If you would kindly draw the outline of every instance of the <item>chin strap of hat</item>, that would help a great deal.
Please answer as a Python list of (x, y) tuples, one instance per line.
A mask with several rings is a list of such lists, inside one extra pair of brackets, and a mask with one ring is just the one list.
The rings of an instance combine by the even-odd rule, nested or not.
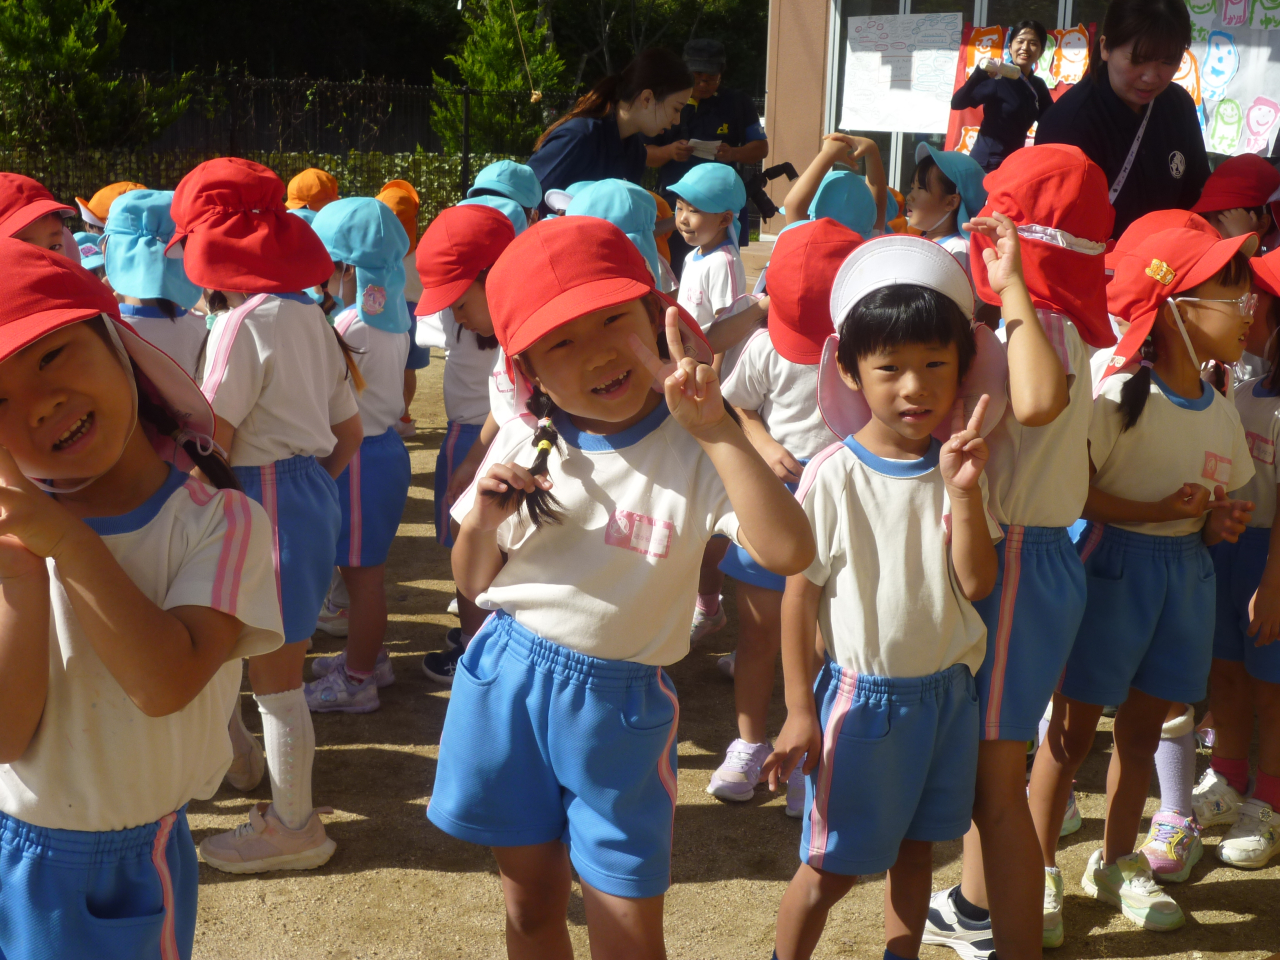
[(1105, 254), (1106, 243), (1079, 238), (1062, 229), (1036, 224), (1025, 224), (1017, 227), (1018, 234), (1022, 237), (1055, 245), (1071, 251), (1093, 256)]
[(1180, 333), (1188, 351), (1193, 364), (1198, 371), (1201, 367), (1201, 364), (1191, 342), (1178, 308), (1173, 299), (1169, 299), (1168, 304), (1171, 309), (1177, 327)]

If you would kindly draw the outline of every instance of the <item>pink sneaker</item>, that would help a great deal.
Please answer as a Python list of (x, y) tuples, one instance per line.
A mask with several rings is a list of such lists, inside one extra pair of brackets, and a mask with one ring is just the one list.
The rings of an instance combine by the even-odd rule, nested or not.
[(332, 813), (332, 808), (316, 808), (303, 828), (292, 830), (280, 820), (271, 804), (263, 802), (255, 805), (249, 812), (249, 822), (229, 831), (206, 838), (199, 846), (200, 855), (208, 865), (221, 871), (236, 874), (249, 874), (283, 869), (296, 870), (317, 868), (328, 861), (336, 849), (336, 843), (327, 836), (319, 816), (321, 812)]
[(1194, 817), (1184, 818), (1175, 812), (1161, 811), (1153, 815), (1149, 832), (1140, 850), (1146, 857), (1155, 879), (1161, 882), (1181, 882), (1187, 879), (1192, 868), (1201, 859), (1203, 848), (1200, 836), (1200, 827)]

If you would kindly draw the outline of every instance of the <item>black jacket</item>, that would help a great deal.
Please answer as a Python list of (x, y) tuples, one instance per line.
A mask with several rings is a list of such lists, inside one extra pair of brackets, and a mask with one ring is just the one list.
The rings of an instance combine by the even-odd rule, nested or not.
[(1006, 156), (1025, 145), (1027, 132), (1054, 104), (1044, 80), (1033, 74), (1029, 77), (1013, 79), (1002, 77), (992, 78), (979, 66), (963, 87), (954, 93), (950, 104), (953, 110), (983, 108), (983, 119), (970, 156), (989, 172), (997, 168)]

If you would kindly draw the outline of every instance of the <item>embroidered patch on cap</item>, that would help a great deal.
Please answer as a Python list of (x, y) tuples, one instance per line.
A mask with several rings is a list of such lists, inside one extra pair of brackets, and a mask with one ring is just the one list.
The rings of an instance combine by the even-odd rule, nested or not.
[(1145, 271), (1146, 275), (1154, 279), (1163, 285), (1167, 286), (1173, 283), (1176, 278), (1176, 272), (1164, 261), (1157, 259), (1153, 259)]
[(387, 300), (386, 290), (383, 286), (371, 285), (365, 287), (362, 297), (362, 306), (363, 312), (369, 315), (377, 315), (384, 311)]

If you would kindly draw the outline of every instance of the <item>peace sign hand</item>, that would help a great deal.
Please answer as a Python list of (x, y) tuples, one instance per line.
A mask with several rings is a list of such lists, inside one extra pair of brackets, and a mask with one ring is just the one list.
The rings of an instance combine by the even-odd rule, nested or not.
[(638, 336), (631, 334), (630, 343), (637, 357), (654, 376), (655, 386), (660, 383), (671, 415), (696, 439), (710, 439), (711, 434), (727, 417), (719, 386), (718, 376), (710, 365), (699, 362), (688, 355), (682, 338), (677, 307), (671, 307), (665, 313), (665, 330), (670, 360), (664, 363)]
[(979, 399), (966, 426), (964, 418), (964, 400), (958, 397), (952, 412), (952, 436), (942, 445), (939, 464), (942, 475), (949, 492), (971, 493), (977, 488), (989, 454), (985, 441), (979, 433), (990, 398), (984, 393)]

